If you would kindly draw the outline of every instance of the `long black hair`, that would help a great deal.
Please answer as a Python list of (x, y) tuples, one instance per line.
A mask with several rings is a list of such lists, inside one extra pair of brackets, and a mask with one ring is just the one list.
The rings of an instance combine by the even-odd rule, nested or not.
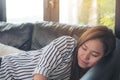
[(83, 69), (79, 67), (77, 57), (77, 52), (78, 54), (77, 50), (78, 52), (78, 47), (76, 47), (73, 53), (74, 54), (73, 59), (72, 65), (71, 68), (71, 73), (70, 80), (79, 80), (80, 78), (81, 77), (85, 74), (88, 69)]

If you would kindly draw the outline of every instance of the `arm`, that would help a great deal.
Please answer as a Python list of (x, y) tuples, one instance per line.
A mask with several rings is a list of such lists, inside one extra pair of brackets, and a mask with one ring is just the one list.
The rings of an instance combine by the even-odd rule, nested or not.
[(34, 76), (34, 80), (46, 80), (48, 79), (44, 76), (40, 74), (35, 74)]
[[(44, 77), (49, 77), (50, 74), (51, 76), (51, 71), (52, 73), (55, 68), (56, 70), (56, 68), (60, 63), (61, 65), (61, 63), (63, 59), (63, 53), (69, 53), (68, 52), (69, 50), (71, 55), (71, 49), (72, 51), (75, 45), (75, 40), (73, 38), (69, 37), (67, 37), (63, 36), (63, 37), (58, 38), (54, 40), (48, 45), (43, 48), (42, 49), (42, 54), (37, 64), (36, 68), (35, 68), (33, 73), (34, 75), (38, 74), (42, 74), (43, 76), (41, 77), (46, 76)], [(38, 76), (33, 78), (35, 79), (36, 77), (36, 80), (39, 80), (40, 75), (36, 75)], [(69, 54), (65, 54), (67, 55)]]

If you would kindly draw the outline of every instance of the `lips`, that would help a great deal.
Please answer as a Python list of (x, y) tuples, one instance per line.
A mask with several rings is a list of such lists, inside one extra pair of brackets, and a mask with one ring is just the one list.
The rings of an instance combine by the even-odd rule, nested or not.
[(81, 64), (87, 65), (89, 63), (86, 61), (81, 59), (79, 60), (83, 63)]

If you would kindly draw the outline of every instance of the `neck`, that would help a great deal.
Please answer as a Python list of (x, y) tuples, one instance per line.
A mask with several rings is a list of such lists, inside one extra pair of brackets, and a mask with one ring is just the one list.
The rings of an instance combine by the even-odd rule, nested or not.
[(80, 78), (90, 69), (82, 69), (81, 67), (80, 72)]

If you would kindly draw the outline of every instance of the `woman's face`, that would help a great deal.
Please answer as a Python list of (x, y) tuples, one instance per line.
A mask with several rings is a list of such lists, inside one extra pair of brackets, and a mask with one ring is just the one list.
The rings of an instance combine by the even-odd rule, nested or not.
[(102, 42), (98, 39), (92, 39), (94, 40), (90, 40), (86, 42), (82, 45), (79, 47), (78, 52), (78, 57), (77, 55), (78, 61), (78, 65), (82, 68), (84, 69), (89, 68), (93, 66), (103, 57), (104, 53), (104, 46)]

